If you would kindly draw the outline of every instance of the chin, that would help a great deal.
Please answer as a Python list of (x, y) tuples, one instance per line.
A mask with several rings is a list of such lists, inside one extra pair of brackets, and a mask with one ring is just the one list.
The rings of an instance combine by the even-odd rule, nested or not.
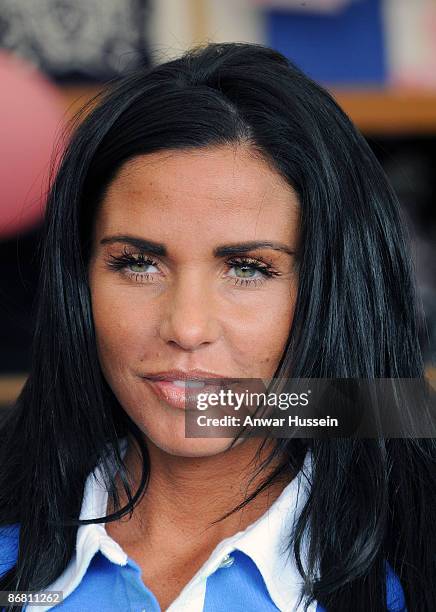
[[(188, 438), (182, 437), (184, 439), (167, 441), (152, 439), (151, 442), (162, 451), (173, 456), (188, 457), (207, 457), (214, 456), (227, 451), (232, 441), (232, 438)], [(240, 439), (237, 443), (239, 445)]]

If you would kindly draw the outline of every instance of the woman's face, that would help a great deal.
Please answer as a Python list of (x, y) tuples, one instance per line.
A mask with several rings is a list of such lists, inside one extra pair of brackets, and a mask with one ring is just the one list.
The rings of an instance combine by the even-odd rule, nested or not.
[[(165, 151), (136, 157), (123, 165), (105, 195), (96, 218), (89, 278), (99, 358), (105, 377), (121, 405), (152, 443), (170, 454), (182, 456), (204, 456), (217, 454), (229, 447), (229, 438), (185, 438), (184, 409), (165, 401), (165, 394), (180, 393), (180, 383), (166, 382), (157, 384), (146, 378), (171, 370), (189, 371), (197, 369), (226, 378), (248, 378), (267, 379), (273, 376), (283, 353), (292, 321), (298, 283), (294, 252), (298, 245), (299, 208), (297, 196), (280, 175), (244, 147), (220, 146), (201, 150)], [(164, 398), (154, 390), (165, 388)]]

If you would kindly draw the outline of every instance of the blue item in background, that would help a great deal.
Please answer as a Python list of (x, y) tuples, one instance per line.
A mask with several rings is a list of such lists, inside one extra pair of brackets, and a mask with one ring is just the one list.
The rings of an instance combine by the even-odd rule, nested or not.
[(281, 52), (295, 63), (312, 78), (326, 84), (365, 85), (385, 85), (387, 75), (385, 45), (385, 35), (382, 17), (381, 0), (358, 0), (334, 15), (303, 13), (299, 11), (276, 9), (265, 11), (265, 24), (267, 36), (267, 44)]

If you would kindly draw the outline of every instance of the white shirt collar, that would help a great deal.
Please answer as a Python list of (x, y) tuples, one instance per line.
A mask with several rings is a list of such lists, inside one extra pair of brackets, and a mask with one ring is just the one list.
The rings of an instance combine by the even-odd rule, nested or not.
[[(261, 573), (271, 598), (276, 606), (283, 612), (298, 612), (304, 608), (296, 606), (303, 583), (292, 553), (290, 557), (285, 553), (286, 544), (290, 539), (290, 531), (308, 496), (310, 487), (305, 475), (310, 479), (312, 463), (311, 452), (308, 451), (305, 458), (303, 470), (286, 486), (280, 495), (262, 516), (243, 530), (223, 540), (219, 543), (203, 566), (185, 587), (178, 597), (169, 608), (167, 612), (179, 612), (178, 602), (184, 603), (184, 593), (188, 594), (190, 588), (216, 570), (226, 556), (236, 549), (245, 553), (253, 560)], [(316, 609), (316, 602), (312, 602), (307, 611), (312, 612)], [(303, 550), (303, 563), (305, 563), (305, 550)]]
[[(167, 612), (188, 612), (201, 611), (204, 599), (206, 578), (225, 562), (227, 557), (235, 549), (242, 551), (253, 560), (261, 573), (271, 598), (276, 606), (283, 612), (296, 612), (303, 608), (295, 608), (303, 582), (295, 563), (292, 552), (290, 556), (284, 553), (284, 548), (290, 537), (290, 529), (306, 501), (310, 486), (305, 476), (311, 476), (311, 454), (309, 449), (304, 460), (304, 475), (301, 471), (286, 487), (266, 512), (256, 521), (243, 530), (221, 541), (216, 547), (209, 558), (183, 589), (167, 610)], [(90, 524), (79, 526), (77, 533), (75, 553), (66, 569), (46, 590), (61, 590), (65, 598), (79, 585), (93, 557), (99, 550), (110, 561), (121, 566), (127, 563), (128, 557), (119, 544), (107, 534), (104, 524)], [(80, 519), (90, 519), (104, 516), (107, 509), (108, 494), (105, 488), (101, 470), (99, 465), (86, 479)], [(127, 438), (120, 440), (120, 451), (123, 458), (127, 449)], [(30, 607), (28, 612), (44, 612), (51, 607)], [(316, 610), (316, 601), (312, 603), (307, 612)]]

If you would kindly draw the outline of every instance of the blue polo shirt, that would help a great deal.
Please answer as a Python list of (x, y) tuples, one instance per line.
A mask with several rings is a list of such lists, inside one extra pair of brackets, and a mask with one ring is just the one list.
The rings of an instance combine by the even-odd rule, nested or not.
[[(141, 580), (141, 569), (130, 557), (123, 567), (108, 560), (100, 550), (93, 557), (80, 584), (64, 601), (53, 608), (63, 612), (151, 612), (162, 612), (157, 599)], [(280, 607), (276, 606), (270, 597), (261, 573), (250, 557), (241, 551), (235, 550), (231, 555), (234, 561), (231, 565), (218, 568), (207, 580), (203, 612), (263, 612), (292, 611), (292, 606)], [(18, 525), (0, 528), (0, 576), (16, 563), (19, 529)], [(406, 612), (404, 596), (400, 583), (389, 565), (387, 565), (387, 611), (392, 612)], [(325, 608), (317, 604), (315, 608), (315, 612), (326, 612)], [(184, 612), (192, 611), (181, 606), (180, 610)]]
[[(221, 541), (200, 569), (166, 610), (170, 612), (277, 612), (303, 612), (303, 606), (297, 604), (303, 583), (292, 555), (284, 554), (284, 543), (289, 541), (289, 531), (306, 501), (309, 491), (311, 456), (308, 451), (301, 471), (285, 488), (263, 516), (243, 530)], [(140, 568), (107, 533), (104, 524), (89, 524), (78, 527), (74, 553), (66, 569), (45, 591), (54, 590), (63, 592), (64, 601), (57, 605), (33, 606), (29, 604), (24, 609), (28, 612), (45, 612), (52, 609), (67, 612), (163, 612), (154, 594), (142, 581)], [(103, 484), (102, 475), (98, 468), (86, 480), (80, 519), (87, 519), (105, 516), (108, 496)], [(19, 525), (0, 527), (0, 576), (13, 566), (17, 558)], [(387, 563), (387, 611), (392, 612), (406, 612), (404, 596), (401, 586), (391, 567)], [(328, 612), (319, 604), (313, 601), (307, 612)], [(125, 438), (121, 443), (121, 455), (125, 454), (126, 444)]]

